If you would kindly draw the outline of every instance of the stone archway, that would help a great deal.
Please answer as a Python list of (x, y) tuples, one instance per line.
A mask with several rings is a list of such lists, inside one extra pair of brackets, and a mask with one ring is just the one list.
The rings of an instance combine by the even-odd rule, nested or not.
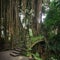
[(34, 50), (38, 51), (39, 49), (38, 48), (45, 48), (45, 41), (43, 41), (45, 40), (36, 42), (31, 46), (32, 50), (35, 48), (37, 49)]
[(31, 47), (32, 49), (32, 53), (34, 53), (35, 55), (36, 52), (39, 53), (40, 57), (44, 60), (45, 60), (47, 56), (46, 53), (46, 48), (45, 50), (46, 46), (46, 42), (44, 41), (40, 41), (36, 43)]

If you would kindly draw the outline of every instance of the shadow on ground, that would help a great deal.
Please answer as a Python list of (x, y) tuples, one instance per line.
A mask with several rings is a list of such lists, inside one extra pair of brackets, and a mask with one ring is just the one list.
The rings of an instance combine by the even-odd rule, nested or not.
[(0, 60), (29, 60), (28, 57), (22, 56), (18, 56), (16, 57), (10, 56), (10, 53), (13, 51), (10, 50), (8, 51), (0, 52)]

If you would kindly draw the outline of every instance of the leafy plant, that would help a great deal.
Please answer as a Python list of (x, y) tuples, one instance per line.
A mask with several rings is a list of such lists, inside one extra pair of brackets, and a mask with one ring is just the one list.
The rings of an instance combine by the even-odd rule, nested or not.
[(36, 60), (42, 60), (42, 57), (41, 59), (39, 55), (36, 51), (36, 54), (32, 54), (35, 59)]
[[(51, 57), (51, 54), (49, 59), (49, 56), (48, 59), (53, 60), (59, 60), (60, 58), (60, 56), (58, 52), (60, 52), (60, 30), (59, 32), (60, 28), (60, 2), (58, 0), (57, 2), (53, 1), (50, 5), (50, 8), (45, 19), (45, 20), (44, 24), (47, 31), (46, 30), (48, 37), (47, 36), (48, 40), (48, 50), (51, 51), (51, 50), (55, 52), (54, 53)], [(57, 32), (57, 33), (56, 34), (56, 32)], [(53, 58), (52, 59), (52, 57), (53, 57)]]

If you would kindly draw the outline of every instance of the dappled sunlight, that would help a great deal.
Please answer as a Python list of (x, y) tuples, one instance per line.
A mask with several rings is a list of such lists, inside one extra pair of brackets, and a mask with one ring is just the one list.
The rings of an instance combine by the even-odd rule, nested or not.
[(5, 60), (3, 59), (8, 60), (60, 60), (60, 53), (59, 55), (60, 51), (60, 0), (0, 0), (0, 58), (1, 58), (0, 60)]

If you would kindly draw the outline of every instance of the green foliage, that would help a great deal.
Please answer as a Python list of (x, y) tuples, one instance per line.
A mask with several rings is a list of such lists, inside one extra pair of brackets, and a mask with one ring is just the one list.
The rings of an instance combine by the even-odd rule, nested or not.
[(33, 33), (31, 28), (29, 28), (29, 36), (32, 37), (33, 37)]
[(42, 57), (41, 59), (39, 53), (36, 52), (35, 54), (30, 52), (27, 52), (27, 56), (34, 56), (32, 57), (36, 60), (42, 60)]
[(49, 41), (50, 45), (49, 44), (50, 48), (50, 49), (56, 52), (57, 51), (55, 50), (60, 51), (60, 34), (56, 35), (50, 38), (50, 43)]
[(45, 8), (43, 4), (42, 9), (42, 13), (45, 13)]
[(31, 52), (27, 52), (27, 56), (31, 56), (33, 54)]
[[(48, 57), (49, 60), (59, 60), (60, 58), (60, 53), (59, 55), (60, 49), (60, 33), (58, 31), (59, 31), (60, 23), (60, 2), (58, 0), (57, 2), (53, 1), (50, 5), (50, 8), (47, 15), (45, 19), (44, 25), (45, 25), (47, 32), (46, 30), (48, 37), (46, 38), (50, 39), (48, 41), (48, 50), (51, 51), (52, 50), (56, 53), (52, 55), (50, 55), (50, 58)], [(57, 34), (55, 34), (56, 31), (55, 30), (57, 29)], [(55, 33), (53, 33), (53, 32), (54, 32)]]
[(50, 57), (49, 60), (58, 60), (54, 57)]
[(55, 2), (52, 2), (50, 6), (50, 9), (46, 17), (45, 22), (46, 27), (50, 29), (52, 28), (56, 28), (55, 27), (60, 25), (60, 7), (59, 9), (60, 5), (59, 6), (58, 8), (57, 5), (59, 3)]
[(34, 54), (32, 54), (35, 60), (42, 60), (42, 57), (41, 59), (38, 53)]
[(31, 37), (31, 39), (32, 43), (33, 43), (39, 40), (43, 40), (44, 36), (40, 35), (39, 36), (35, 36)]

